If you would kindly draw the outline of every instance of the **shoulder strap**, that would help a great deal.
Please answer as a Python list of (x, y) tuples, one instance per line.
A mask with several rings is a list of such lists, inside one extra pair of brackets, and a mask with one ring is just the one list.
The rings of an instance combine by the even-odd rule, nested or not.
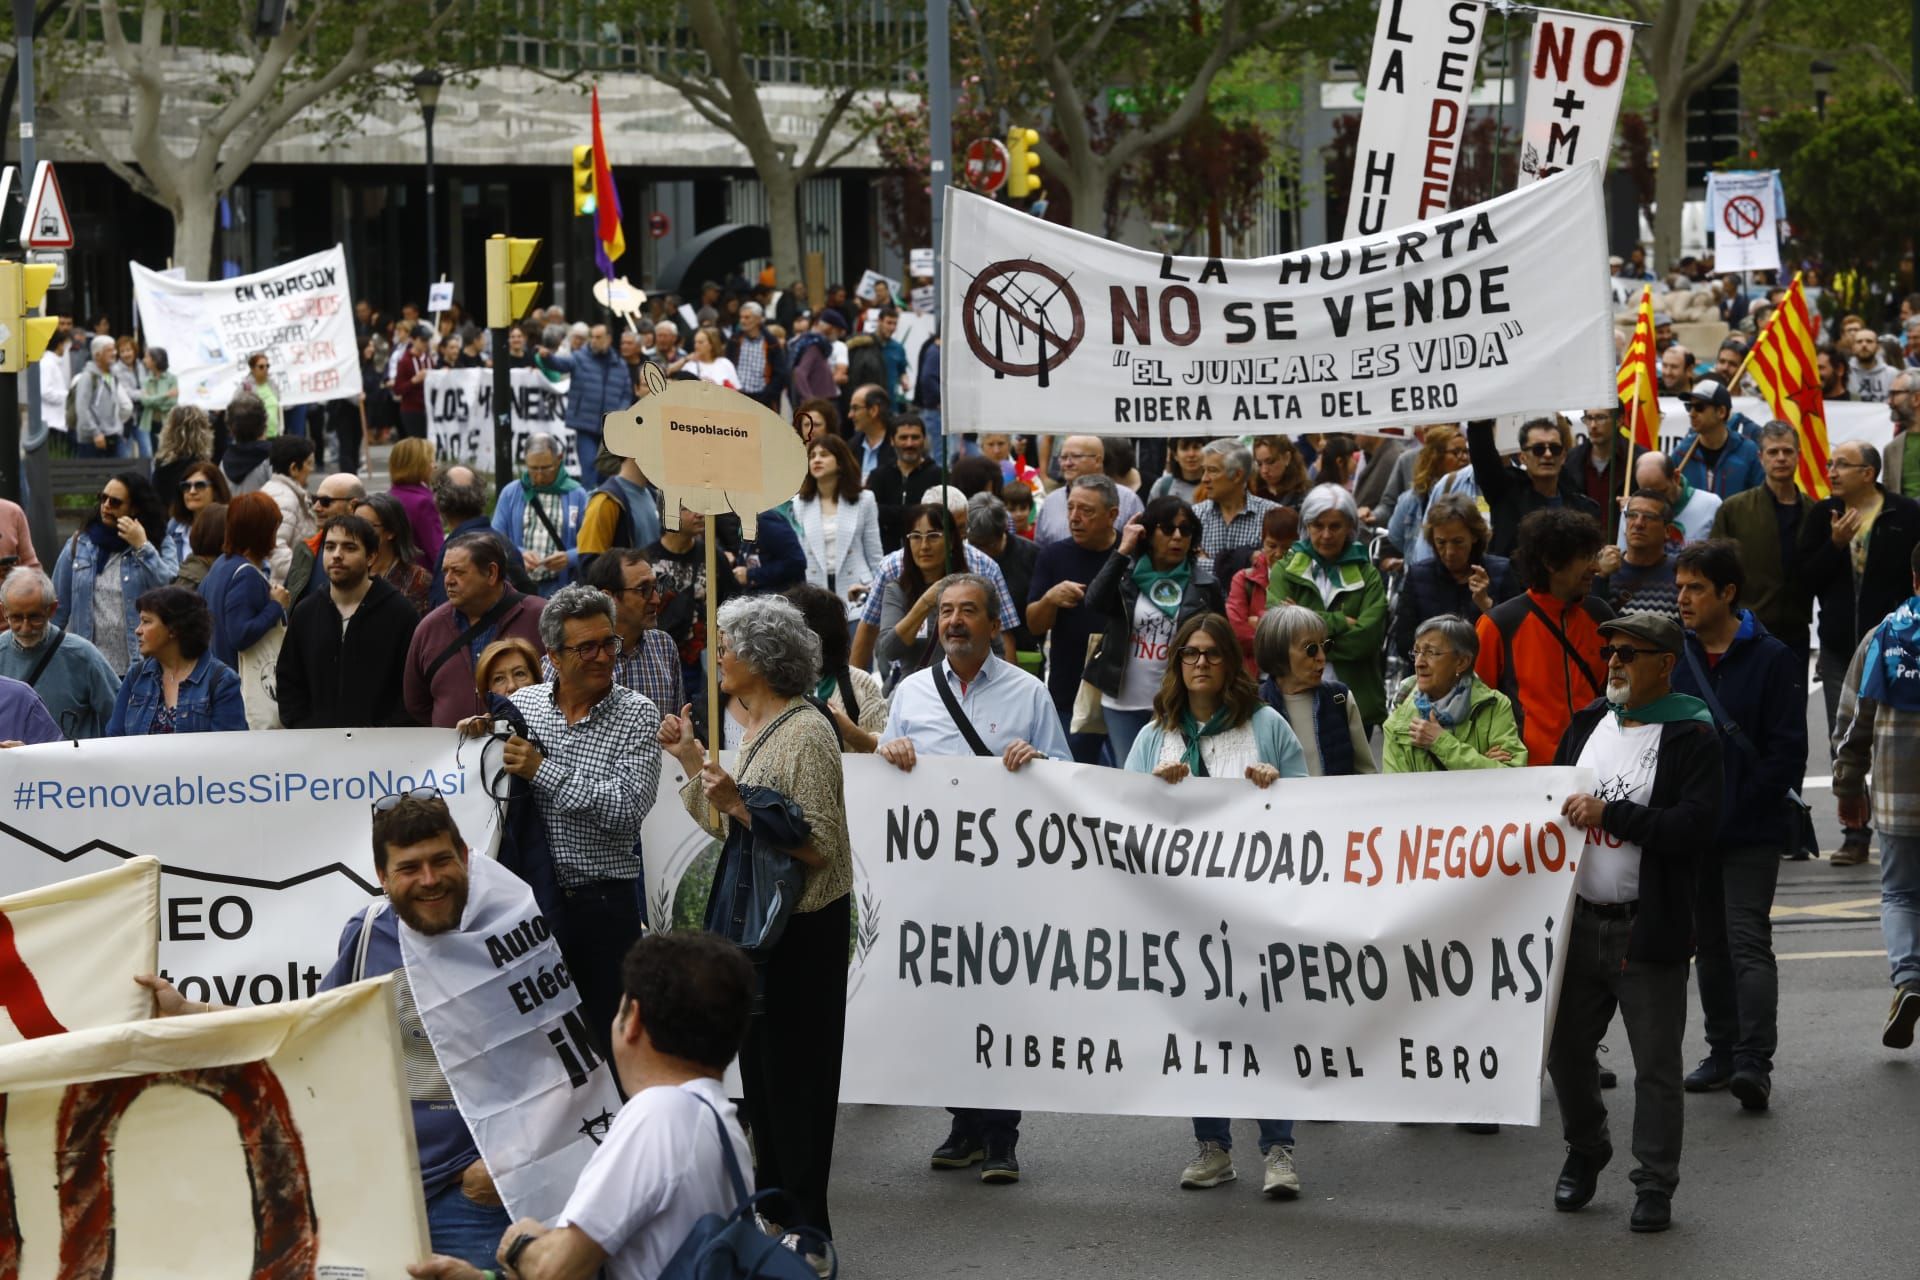
[(1750, 763), (1757, 765), (1760, 759), (1758, 748), (1739, 725), (1728, 714), (1719, 700), (1704, 670), (1690, 647), (1683, 646), (1683, 655), (1705, 702), (1719, 727), (1731, 743), (1747, 757)]
[(66, 633), (63, 628), (55, 628), (55, 633), (25, 679), (25, 683), (31, 687), (36, 685), (45, 672), (55, 654), (64, 640)]
[(1576, 665), (1597, 697), (1604, 691), (1604, 684), (1597, 680), (1591, 668), (1563, 631), (1532, 598), (1530, 594), (1524, 594), (1519, 598), (1525, 601), (1527, 609), (1547, 628), (1562, 647), (1568, 658)]
[[(789, 707), (757, 734), (752, 742), (748, 744), (736, 762), (735, 777), (740, 777), (757, 755), (760, 745), (771, 738), (774, 731), (787, 720), (801, 711), (803, 707)], [(810, 699), (803, 699), (807, 706), (811, 706), (825, 714), (838, 735), (837, 725), (833, 725), (830, 713)]]
[(558, 548), (565, 550), (565, 540), (556, 527), (554, 523), (544, 510), (537, 493), (529, 489), (526, 495), (528, 503), (547, 532)]
[(368, 904), (363, 914), (351, 972), (351, 980), (357, 982), (363, 979), (372, 935), (372, 922), (384, 906), (384, 901), (377, 899)]
[(849, 719), (857, 724), (860, 714), (860, 705), (850, 670), (843, 667), (835, 676), (836, 685), (842, 697), (844, 709)]
[(438, 670), (456, 654), (469, 645), (475, 637), (498, 621), (513, 604), (521, 598), (518, 594), (509, 590), (504, 592), (500, 600), (478, 620), (468, 626), (429, 663), (423, 675), (423, 682), (430, 685)]
[(719, 1137), (722, 1154), (736, 1199), (736, 1206), (744, 1207), (750, 1202), (751, 1196), (748, 1190), (723, 1119), (715, 1107), (698, 1093), (692, 1095), (713, 1115)]
[(934, 663), (931, 669), (936, 689), (951, 718), (976, 756), (990, 757), (996, 754), (987, 748), (950, 687), (945, 662)]

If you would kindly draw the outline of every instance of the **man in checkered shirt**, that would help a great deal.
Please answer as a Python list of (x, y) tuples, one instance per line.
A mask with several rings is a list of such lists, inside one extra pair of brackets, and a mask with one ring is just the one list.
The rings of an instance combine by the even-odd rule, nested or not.
[(1210, 496), (1192, 508), (1201, 525), (1201, 551), (1215, 561), (1228, 550), (1261, 546), (1265, 514), (1279, 504), (1255, 496), (1248, 490), (1253, 471), (1252, 452), (1236, 439), (1226, 438), (1210, 442), (1203, 449), (1202, 476)]
[(727, 353), (740, 377), (740, 390), (750, 398), (777, 412), (787, 383), (788, 373), (784, 350), (764, 331), (764, 310), (758, 302), (744, 301), (740, 307), (738, 328), (729, 341)]

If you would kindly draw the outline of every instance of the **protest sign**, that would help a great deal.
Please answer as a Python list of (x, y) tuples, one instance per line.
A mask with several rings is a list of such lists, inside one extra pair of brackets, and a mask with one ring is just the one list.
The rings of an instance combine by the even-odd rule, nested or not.
[(512, 1219), (557, 1217), (622, 1103), (611, 1069), (594, 1042), (607, 1028), (589, 1029), (580, 1010), (577, 989), (529, 887), (511, 872), (486, 857), (469, 859), (468, 902), (459, 928), (427, 936), (400, 922), (401, 949), (415, 1003), (458, 1106)]
[(0, 898), (0, 1009), (0, 1044), (140, 1019), (151, 1013), (149, 995), (129, 980), (132, 974), (154, 972), (159, 931), (160, 865), (154, 858), (142, 857), (94, 874), (68, 879)]
[(452, 308), (454, 290), (453, 281), (442, 280), (430, 283), (428, 294), (428, 311), (437, 315)]
[(1035, 219), (955, 188), (948, 188), (949, 253), (943, 287), (944, 415), (948, 432), (1014, 428), (1122, 436), (1233, 435), (1319, 431), (1373, 432), (1384, 426), (1489, 417), (1559, 404), (1608, 404), (1616, 396), (1600, 173), (1591, 163), (1484, 204), (1382, 234), (1271, 258), (1244, 260), (1177, 257), (1138, 250)]
[(1522, 187), (1590, 159), (1605, 163), (1628, 73), (1633, 34), (1632, 24), (1543, 10), (1537, 16), (1526, 70), (1525, 105), (1518, 184)]
[(890, 301), (897, 303), (900, 296), (900, 283), (870, 268), (864, 271), (855, 289), (855, 296), (866, 302), (874, 302), (879, 299), (878, 284), (887, 286)]
[[(1574, 870), (1585, 837), (1560, 818), (1560, 805), (1592, 775), (1563, 767), (1481, 771), (1467, 788), (1445, 773), (1288, 780), (1262, 791), (1241, 780), (1191, 779), (1173, 787), (1153, 777), (1043, 761), (1010, 776), (997, 760), (923, 757), (907, 776), (873, 755), (844, 757), (854, 864), (856, 919), (842, 1083), (843, 1101), (1137, 1114), (1538, 1123), (1543, 1041), (1552, 1016)], [(644, 833), (649, 910), (656, 928), (708, 842), (671, 798), (672, 761)]]
[(1487, 10), (1474, 0), (1434, 3), (1428, 0), (1383, 0), (1379, 7), (1371, 59), (1367, 71), (1362, 118), (1349, 190), (1345, 237), (1350, 240), (1426, 219), (1450, 208), (1451, 188), (1457, 167)]
[(181, 404), (223, 410), (247, 375), (247, 359), (256, 352), (268, 355), (273, 383), (283, 408), (359, 395), (360, 387), (358, 356), (344, 252), (336, 247), (262, 272), (215, 281), (186, 281), (130, 263), (142, 331), (147, 345), (165, 348), (178, 381)]
[(935, 252), (932, 248), (917, 248), (910, 251), (909, 260), (909, 277), (916, 279), (930, 279), (934, 276)]
[[(492, 408), (494, 371), (484, 368), (429, 370), (426, 388), (429, 433), (441, 462), (463, 464), (491, 471), (494, 465)], [(578, 454), (573, 432), (563, 424), (570, 379), (550, 380), (539, 369), (523, 367), (509, 370), (511, 393), (510, 411), (516, 469), (524, 459), (528, 436), (537, 433), (551, 434), (562, 451), (564, 467), (578, 475)]]
[(1715, 271), (1724, 273), (1780, 269), (1779, 228), (1785, 216), (1784, 196), (1777, 170), (1753, 172), (1709, 172), (1707, 180), (1707, 229), (1713, 238)]
[(485, 853), (496, 841), (495, 807), (480, 784), (478, 743), (465, 745), (448, 729), (196, 734), (190, 755), (164, 739), (122, 738), (21, 747), (0, 754), (0, 892), (18, 893), (121, 864), (126, 857), (150, 853), (162, 861), (160, 970), (191, 1000), (225, 1004), (265, 1004), (313, 994), (334, 958), (342, 927), (378, 890), (370, 842), (372, 801), (421, 786), (440, 789), (468, 845)]
[(404, 1280), (407, 1265), (426, 1256), (428, 1240), (414, 1132), (402, 1076), (391, 983), (380, 979), (278, 1007), (128, 1023), (0, 1046), (0, 1205), (0, 1264), (23, 1279), (123, 1275), (152, 1280), (199, 1280), (213, 1276)]

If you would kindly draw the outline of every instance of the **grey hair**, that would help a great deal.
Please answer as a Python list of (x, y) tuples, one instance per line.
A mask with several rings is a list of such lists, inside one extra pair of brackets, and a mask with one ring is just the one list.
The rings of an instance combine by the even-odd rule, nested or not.
[(1226, 472), (1243, 477), (1250, 475), (1253, 467), (1252, 453), (1246, 445), (1234, 438), (1221, 438), (1209, 442), (1203, 448), (1203, 455), (1214, 455), (1221, 460), (1222, 467)]
[(25, 566), (17, 566), (0, 581), (0, 600), (28, 585), (39, 591), (43, 605), (51, 609), (57, 601), (56, 589), (50, 577), (41, 569)]
[(1074, 477), (1068, 490), (1091, 490), (1098, 493), (1107, 507), (1116, 509), (1119, 504), (1118, 488), (1112, 479), (1104, 474), (1092, 473)]
[(948, 590), (958, 586), (973, 586), (981, 591), (989, 618), (994, 624), (998, 625), (998, 592), (993, 583), (985, 576), (969, 572), (955, 572), (940, 580), (935, 600), (935, 613)]
[(1767, 422), (1759, 430), (1759, 438), (1762, 445), (1769, 441), (1783, 439), (1792, 441), (1798, 450), (1799, 438), (1797, 431), (1788, 423), (1775, 419)]
[(1007, 533), (1008, 512), (1003, 502), (992, 493), (983, 491), (974, 495), (969, 501), (966, 516), (966, 534), (968, 541), (978, 544), (994, 542)]
[(1329, 482), (1316, 485), (1305, 495), (1300, 506), (1300, 522), (1304, 527), (1329, 511), (1337, 511), (1345, 516), (1356, 534), (1360, 525), (1357, 507), (1351, 493), (1342, 485)]
[(1477, 659), (1480, 647), (1475, 626), (1456, 614), (1443, 614), (1431, 618), (1419, 624), (1415, 634), (1415, 641), (1432, 632), (1438, 632), (1455, 654), (1466, 659), (1470, 667)]
[(568, 333), (567, 325), (549, 322), (541, 330), (541, 344), (551, 348), (557, 347), (566, 340)]
[(764, 317), (764, 308), (757, 302), (749, 300), (742, 303), (738, 312), (743, 315), (750, 313)]
[(528, 436), (523, 457), (530, 457), (536, 454), (544, 453), (559, 458), (564, 457), (563, 452), (552, 434), (544, 432), (536, 432)]
[(581, 584), (560, 588), (545, 604), (539, 617), (539, 631), (543, 647), (550, 651), (565, 645), (565, 625), (568, 620), (605, 617), (611, 625), (617, 622), (613, 598), (595, 588)]
[(1854, 447), (1859, 451), (1862, 464), (1871, 469), (1874, 479), (1878, 479), (1882, 465), (1882, 459), (1879, 449), (1864, 440), (1854, 439), (1843, 443)]
[(1298, 640), (1325, 641), (1329, 634), (1326, 624), (1315, 612), (1298, 605), (1289, 603), (1269, 609), (1262, 615), (1254, 635), (1254, 650), (1257, 666), (1277, 681), (1291, 672), (1291, 652), (1293, 644)]
[(97, 335), (89, 342), (89, 356), (97, 356), (102, 350), (117, 351), (117, 342), (115, 338), (105, 335)]
[(819, 637), (808, 625), (798, 607), (780, 595), (735, 597), (719, 607), (715, 623), (736, 656), (759, 675), (775, 694), (790, 698), (811, 691), (820, 679), (821, 647)]

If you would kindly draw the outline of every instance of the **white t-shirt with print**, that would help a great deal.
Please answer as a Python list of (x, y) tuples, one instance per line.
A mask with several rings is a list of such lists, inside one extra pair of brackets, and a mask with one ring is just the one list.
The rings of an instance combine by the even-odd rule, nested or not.
[(712, 1113), (698, 1099), (705, 1098), (721, 1115), (750, 1194), (753, 1189), (752, 1165), (747, 1144), (721, 1080), (702, 1078), (681, 1085), (648, 1087), (632, 1097), (620, 1110), (603, 1145), (593, 1153), (555, 1227), (575, 1226), (607, 1252), (606, 1274), (614, 1280), (655, 1280), (701, 1217), (710, 1213), (729, 1213), (737, 1207)]
[[(1170, 657), (1169, 648), (1176, 629), (1175, 622), (1143, 592), (1136, 599), (1127, 659), (1118, 697), (1102, 694), (1102, 706), (1118, 710), (1149, 710), (1159, 690)], [(1177, 600), (1179, 584), (1163, 579), (1162, 586), (1173, 591)]]
[[(1594, 794), (1603, 801), (1626, 800), (1643, 805), (1648, 802), (1659, 756), (1661, 726), (1656, 723), (1623, 729), (1611, 713), (1605, 714), (1582, 749), (1577, 764), (1595, 770), (1597, 782)], [(1637, 901), (1642, 847), (1596, 827), (1590, 828), (1576, 873), (1575, 893), (1595, 903), (1616, 904)]]

